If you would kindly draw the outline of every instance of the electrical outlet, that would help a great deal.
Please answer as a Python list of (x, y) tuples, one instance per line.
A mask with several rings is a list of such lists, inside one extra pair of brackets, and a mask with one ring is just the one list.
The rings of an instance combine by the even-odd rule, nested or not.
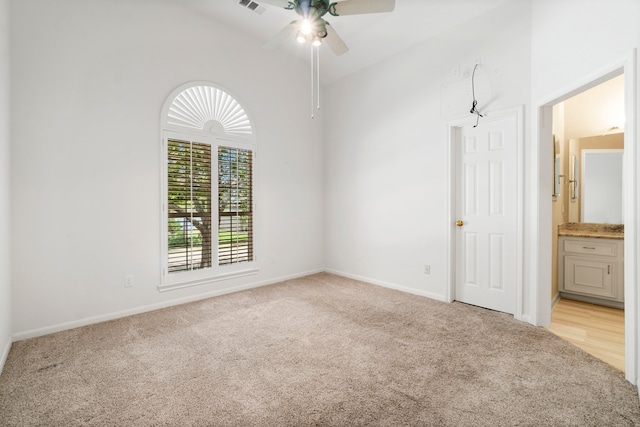
[(125, 275), (125, 280), (124, 285), (126, 288), (131, 287), (133, 287), (133, 275)]
[(424, 265), (424, 274), (429, 275), (430, 275), (430, 265)]
[(458, 66), (454, 67), (453, 66), (451, 73), (452, 78), (459, 78), (460, 76), (460, 67)]

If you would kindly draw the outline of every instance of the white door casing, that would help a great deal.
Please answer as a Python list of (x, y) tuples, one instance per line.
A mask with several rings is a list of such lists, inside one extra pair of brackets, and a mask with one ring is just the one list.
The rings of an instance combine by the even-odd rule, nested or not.
[[(511, 314), (523, 321), (521, 298), (523, 282), (522, 277), (522, 179), (523, 111), (522, 107), (510, 109), (486, 114), (477, 127), (473, 127), (475, 120), (461, 120), (449, 123), (450, 163), (451, 167), (450, 182), (450, 274), (448, 286), (448, 300), (455, 300)], [(463, 225), (456, 226), (456, 221), (462, 221)]]
[(545, 152), (551, 143), (552, 107), (557, 104), (623, 73), (631, 78), (625, 78), (625, 152), (623, 162), (624, 198), (625, 202), (624, 213), (625, 234), (624, 248), (625, 372), (625, 379), (637, 386), (640, 369), (640, 324), (638, 314), (640, 310), (640, 293), (637, 289), (640, 255), (637, 232), (639, 223), (640, 202), (640, 192), (638, 184), (638, 166), (640, 162), (640, 152), (637, 148), (638, 110), (638, 84), (637, 79), (638, 61), (637, 48), (633, 48), (625, 55), (598, 69), (589, 71), (581, 78), (573, 79), (571, 84), (560, 88), (534, 102), (532, 122), (532, 148), (531, 169), (527, 176), (533, 184), (527, 199), (529, 206), (528, 217), (531, 227), (527, 227), (531, 237), (526, 244), (528, 251), (527, 261), (529, 290), (525, 303), (530, 313), (526, 316), (533, 325), (546, 326), (550, 325), (551, 311), (550, 289), (551, 263), (545, 261), (551, 242), (551, 198), (545, 197), (546, 187), (542, 184), (545, 176), (552, 176), (551, 165), (547, 165)]

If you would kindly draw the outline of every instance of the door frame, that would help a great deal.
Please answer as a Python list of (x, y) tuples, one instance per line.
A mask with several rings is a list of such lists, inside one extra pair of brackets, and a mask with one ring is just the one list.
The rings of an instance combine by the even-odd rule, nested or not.
[(637, 146), (638, 141), (637, 128), (638, 119), (637, 50), (634, 48), (625, 56), (588, 74), (573, 84), (535, 102), (534, 115), (532, 119), (532, 140), (533, 158), (531, 162), (531, 175), (533, 194), (528, 196), (531, 206), (530, 213), (533, 226), (531, 240), (527, 245), (529, 252), (527, 262), (531, 269), (530, 275), (531, 291), (530, 295), (533, 318), (531, 323), (542, 326), (549, 326), (551, 317), (551, 299), (550, 295), (551, 261), (546, 256), (551, 245), (551, 206), (552, 202), (544, 185), (552, 176), (551, 163), (544, 160), (551, 157), (552, 119), (552, 106), (621, 74), (625, 74), (625, 120), (624, 191), (625, 205), (624, 209), (625, 227), (624, 252), (625, 334), (625, 378), (636, 386), (639, 369), (640, 341), (638, 335), (638, 310), (640, 306), (640, 294), (636, 289), (640, 252), (638, 248), (638, 212), (640, 211), (637, 178), (637, 169), (640, 164), (640, 151)]
[[(478, 126), (482, 126), (482, 123), (505, 119), (515, 120), (516, 128), (516, 170), (516, 220), (515, 241), (516, 251), (516, 273), (514, 318), (529, 322), (529, 317), (524, 315), (523, 304), (523, 289), (524, 219), (524, 121), (524, 107), (520, 106), (488, 112), (483, 112), (484, 116), (480, 121)], [(476, 125), (476, 116), (468, 116), (447, 122), (447, 154), (448, 158), (447, 203), (448, 209), (446, 229), (448, 233), (447, 268), (447, 280), (445, 297), (448, 302), (455, 301), (456, 255), (456, 183), (456, 162), (458, 153), (456, 147), (460, 141), (461, 128)]]

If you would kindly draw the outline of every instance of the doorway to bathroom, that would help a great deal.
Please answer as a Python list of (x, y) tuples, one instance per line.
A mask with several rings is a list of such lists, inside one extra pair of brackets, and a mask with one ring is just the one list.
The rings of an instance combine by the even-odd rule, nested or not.
[(550, 330), (575, 345), (625, 372), (624, 218), (624, 180), (622, 154), (625, 147), (625, 80), (622, 68), (558, 100), (551, 107), (551, 135), (549, 151), (553, 153), (549, 158), (553, 175), (553, 185), (551, 189), (551, 321)]
[[(552, 243), (554, 252), (552, 263), (552, 298), (559, 297), (557, 272), (558, 258), (554, 253), (557, 248), (558, 228), (564, 224), (569, 224), (578, 229), (584, 229), (583, 234), (588, 237), (591, 229), (603, 228), (600, 224), (619, 225), (624, 224), (623, 195), (622, 154), (624, 150), (624, 75), (620, 75), (558, 103), (553, 106), (553, 143), (554, 181), (552, 193), (552, 226), (554, 239)], [(590, 227), (584, 224), (597, 224)], [(622, 237), (618, 233), (613, 237)], [(597, 237), (604, 237), (600, 232)], [(619, 300), (623, 301), (621, 294)]]

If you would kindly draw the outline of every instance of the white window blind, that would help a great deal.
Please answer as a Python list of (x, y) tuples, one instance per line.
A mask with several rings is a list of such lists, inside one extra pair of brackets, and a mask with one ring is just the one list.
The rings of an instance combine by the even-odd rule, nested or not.
[(174, 272), (201, 269), (212, 267), (212, 214), (211, 145), (170, 139), (167, 144), (168, 180), (168, 272)]
[(219, 265), (233, 264), (253, 260), (253, 224), (252, 151), (244, 149), (220, 146), (218, 150), (218, 257)]

